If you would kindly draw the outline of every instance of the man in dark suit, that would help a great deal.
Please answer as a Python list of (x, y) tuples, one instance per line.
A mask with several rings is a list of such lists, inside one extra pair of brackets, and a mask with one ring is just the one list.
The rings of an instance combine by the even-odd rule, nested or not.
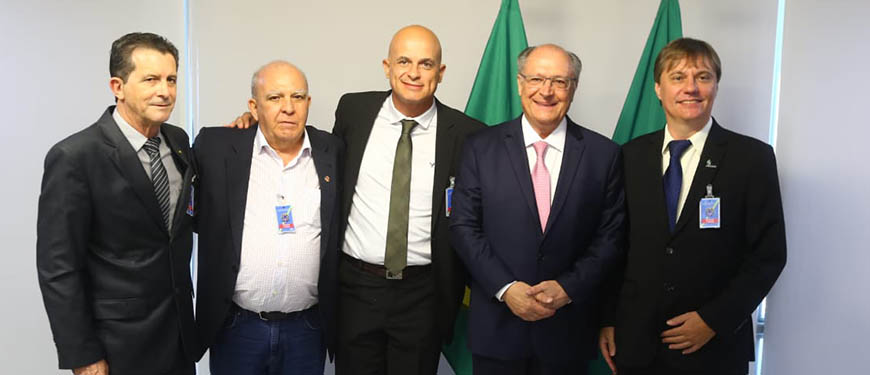
[(588, 360), (595, 354), (599, 289), (606, 275), (621, 258), (624, 220), (621, 158), (616, 144), (602, 136), (576, 124), (566, 116), (577, 87), (581, 64), (576, 55), (554, 45), (543, 45), (523, 50), (518, 59), (518, 83), (523, 112), (521, 117), (473, 135), (466, 141), (454, 192), (454, 210), (451, 220), (452, 242), (471, 273), (472, 297), (468, 330), (475, 374), (585, 374)]
[(393, 91), (345, 94), (338, 103), (333, 133), (345, 141), (347, 153), (341, 214), (343, 246), (343, 259), (340, 266), (339, 331), (337, 362), (337, 374), (388, 374), (397, 375), (436, 374), (441, 344), (451, 341), (454, 322), (465, 285), (465, 272), (449, 243), (445, 189), (451, 186), (461, 146), (466, 136), (484, 125), (435, 100), (434, 93), (444, 74), (440, 43), (434, 33), (421, 26), (408, 26), (397, 32), (390, 43), (389, 54), (382, 64)]
[(276, 60), (254, 73), (249, 108), (259, 125), (241, 131), (223, 128), (204, 128), (197, 137), (194, 149), (199, 170), (197, 228), (199, 235), (199, 265), (197, 315), (200, 338), (210, 349), (211, 374), (258, 375), (284, 373), (323, 374), (326, 345), (334, 349), (338, 259), (338, 208), (340, 172), (339, 168), (343, 147), (336, 137), (305, 124), (311, 99), (304, 74), (292, 64)]
[(658, 55), (654, 68), (657, 92), (667, 119), (665, 129), (633, 140), (624, 146), (625, 185), (630, 227), (627, 261), (622, 281), (615, 286), (610, 305), (614, 307), (605, 317), (600, 339), (602, 354), (621, 375), (642, 374), (747, 374), (747, 363), (754, 359), (752, 313), (775, 282), (785, 263), (786, 251), (783, 215), (774, 153), (769, 144), (723, 129), (711, 116), (721, 74), (720, 58), (710, 45), (702, 41), (683, 38), (670, 42)]
[(60, 368), (73, 369), (74, 374), (193, 374), (198, 348), (193, 318), (190, 260), (192, 240), (190, 199), (194, 168), (190, 154), (188, 137), (182, 129), (165, 123), (175, 104), (178, 54), (176, 48), (164, 38), (150, 33), (131, 33), (115, 41), (111, 48), (109, 85), (115, 96), (117, 105), (109, 107), (96, 123), (56, 144), (47, 154), (39, 204), (37, 254), (38, 277), (58, 354)]

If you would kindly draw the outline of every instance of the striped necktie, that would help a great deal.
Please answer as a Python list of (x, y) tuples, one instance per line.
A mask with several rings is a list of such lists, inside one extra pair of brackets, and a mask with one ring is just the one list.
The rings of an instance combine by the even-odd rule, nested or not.
[(156, 197), (161, 210), (165, 225), (168, 230), (170, 221), (169, 196), (169, 182), (167, 173), (160, 156), (159, 147), (161, 139), (157, 136), (148, 139), (143, 147), (149, 156), (150, 160), (151, 177)]

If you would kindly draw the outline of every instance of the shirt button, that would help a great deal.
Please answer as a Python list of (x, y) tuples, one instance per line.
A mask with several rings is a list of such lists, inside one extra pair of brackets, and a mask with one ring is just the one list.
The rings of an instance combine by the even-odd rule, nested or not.
[(665, 253), (668, 255), (673, 255), (675, 251), (672, 247), (668, 247), (665, 249)]

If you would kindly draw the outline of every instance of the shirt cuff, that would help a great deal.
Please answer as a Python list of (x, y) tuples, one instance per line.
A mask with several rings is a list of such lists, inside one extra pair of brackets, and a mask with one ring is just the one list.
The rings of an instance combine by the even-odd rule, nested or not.
[(517, 282), (518, 281), (513, 281), (507, 284), (498, 291), (495, 296), (499, 302), (504, 302), (503, 297), (504, 294), (507, 290), (511, 286)]

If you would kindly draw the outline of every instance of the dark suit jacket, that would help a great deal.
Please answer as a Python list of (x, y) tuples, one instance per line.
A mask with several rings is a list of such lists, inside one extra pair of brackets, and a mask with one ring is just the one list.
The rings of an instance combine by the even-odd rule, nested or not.
[[(449, 243), (448, 230), (448, 222), (445, 212), (445, 190), (449, 185), (451, 176), (455, 176), (455, 172), (462, 144), (468, 134), (485, 127), (482, 123), (472, 119), (460, 112), (441, 103), (436, 98), (437, 116), (435, 171), (432, 199), (431, 254), (438, 310), (438, 329), (443, 342), (449, 342), (452, 338), (455, 318), (463, 295), (466, 282), (466, 272)], [(333, 133), (343, 140), (347, 148), (344, 179), (345, 187), (343, 195), (341, 217), (342, 230), (340, 236), (342, 242), (363, 155), (375, 120), (382, 105), (391, 92), (368, 92), (344, 94), (340, 100), (336, 110)]]
[[(662, 150), (664, 130), (637, 138), (624, 146), (626, 197), (630, 223), (628, 256), (621, 289), (616, 300), (617, 311), (604, 322), (616, 326), (617, 363), (626, 366), (650, 365), (655, 355), (672, 366), (687, 369), (704, 369), (745, 368), (747, 362), (753, 359), (753, 326), (750, 315), (773, 285), (785, 263), (786, 251), (783, 215), (774, 152), (768, 144), (724, 129), (714, 120), (696, 169), (693, 181), (673, 234), (669, 232), (662, 180)], [(712, 340), (696, 353), (684, 355), (661, 344), (660, 333), (667, 329), (666, 320), (694, 309), (716, 333)], [(712, 185), (714, 195), (721, 198), (721, 229), (699, 229), (699, 200), (706, 195), (707, 184)]]
[[(622, 165), (618, 146), (611, 141), (568, 120), (566, 139), (561, 168), (546, 230), (542, 234), (525, 148), (520, 118), (472, 135), (466, 142), (454, 194), (454, 212), (451, 219), (452, 242), (472, 275), (472, 298), (468, 330), (472, 353), (497, 359), (515, 360), (534, 356), (547, 363), (562, 364), (577, 362), (593, 357), (596, 348), (599, 290), (607, 272), (621, 261), (625, 212), (622, 182)], [(554, 316), (537, 322), (525, 322), (511, 312), (506, 304), (495, 299), (496, 292), (515, 279), (533, 285), (545, 280), (557, 280), (573, 302), (558, 310)]]
[[(203, 128), (197, 137), (194, 146), (194, 152), (200, 173), (197, 186), (196, 217), (197, 222), (199, 265), (197, 311), (198, 332), (205, 349), (213, 344), (216, 337), (229, 313), (235, 288), (240, 262), (243, 228), (254, 141), (258, 126), (253, 126), (244, 130), (221, 128)], [(320, 217), (321, 221), (321, 258), (318, 285), (318, 303), (324, 329), (324, 338), (329, 348), (334, 348), (338, 255), (338, 215), (336, 211), (340, 194), (340, 164), (343, 148), (339, 140), (326, 132), (307, 125), (307, 132), (312, 149), (312, 156), (320, 185), (321, 199)]]
[(165, 374), (181, 364), (189, 366), (198, 358), (191, 297), (190, 255), (192, 242), (191, 219), (185, 212), (194, 175), (187, 134), (181, 129), (167, 124), (161, 125), (161, 131), (173, 153), (175, 164), (183, 178), (183, 186), (176, 207), (171, 231), (167, 231), (152, 185), (137, 155), (112, 118), (114, 106), (108, 108), (96, 123), (56, 144), (47, 154), (39, 202), (37, 256), (39, 281), (57, 349), (60, 368), (76, 368), (106, 358), (112, 374)]

